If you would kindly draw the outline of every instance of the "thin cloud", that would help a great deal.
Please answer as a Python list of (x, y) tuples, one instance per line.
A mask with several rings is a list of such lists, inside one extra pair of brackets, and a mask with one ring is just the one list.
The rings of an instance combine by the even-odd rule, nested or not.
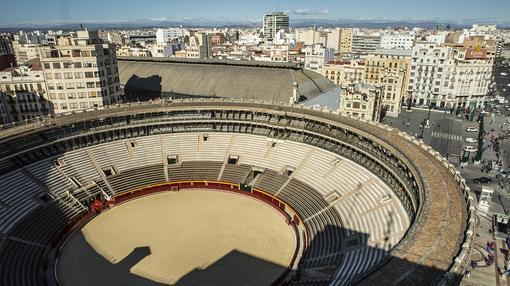
[(317, 8), (315, 9), (306, 8), (302, 9), (299, 9), (291, 11), (287, 11), (288, 14), (295, 15), (327, 15), (329, 14), (329, 10), (325, 8)]

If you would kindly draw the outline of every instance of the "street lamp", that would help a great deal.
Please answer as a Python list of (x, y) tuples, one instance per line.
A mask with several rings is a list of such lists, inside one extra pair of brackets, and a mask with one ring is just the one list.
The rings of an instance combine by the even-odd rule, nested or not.
[(429, 126), (429, 122), (431, 113), (431, 110), (435, 104), (431, 101), (429, 104), (428, 111), (427, 119), (424, 119), (421, 123), (421, 129), (420, 138), (423, 139), (423, 137), (425, 126)]

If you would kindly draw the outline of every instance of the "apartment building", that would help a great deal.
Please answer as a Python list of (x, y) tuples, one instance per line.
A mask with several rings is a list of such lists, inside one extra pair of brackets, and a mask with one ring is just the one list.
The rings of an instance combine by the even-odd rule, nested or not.
[(115, 48), (114, 44), (105, 44), (99, 37), (97, 31), (78, 31), (75, 35), (57, 37), (57, 44), (40, 47), (40, 55), (47, 87), (49, 100), (53, 103), (55, 114), (69, 111), (102, 106), (118, 102), (121, 94)]
[(17, 64), (21, 65), (29, 61), (29, 60), (39, 58), (39, 45), (31, 44), (23, 44), (18, 41), (12, 41), (12, 43), (13, 49)]
[(352, 39), (353, 33), (352, 29), (341, 29), (340, 34), (340, 43), (338, 51), (342, 54), (348, 54), (352, 52)]
[(47, 98), (47, 93), (45, 81), (42, 69), (39, 65), (34, 64), (30, 66), (22, 66), (14, 68), (10, 68), (0, 72), (0, 123), (3, 124), (14, 121), (19, 121), (47, 115), (53, 113), (53, 105)]
[(322, 69), (324, 66), (326, 64), (334, 58), (334, 49), (324, 47), (322, 44), (314, 44), (316, 45), (306, 47), (301, 50), (305, 55), (305, 59), (304, 64), (306, 69), (312, 70), (318, 73), (322, 73)]
[(381, 35), (380, 44), (380, 49), (402, 49), (407, 50), (412, 49), (414, 44), (415, 36), (414, 32), (389, 32)]
[(413, 103), (417, 105), (434, 105), (441, 108), (474, 107), (481, 105), (485, 99), (491, 83), (492, 70), (494, 59), (494, 52), (484, 48), (460, 46), (439, 46), (432, 43), (418, 43), (413, 49), (411, 73), (411, 77), (409, 85), (409, 91)]
[(368, 55), (365, 59), (365, 82), (381, 86), (382, 95), (381, 93), (382, 107), (384, 108), (386, 116), (398, 117), (402, 106), (405, 102), (408, 96), (408, 89), (410, 77), (412, 50), (398, 50), (378, 49), (372, 54)]
[(381, 94), (381, 86), (364, 83), (355, 83), (342, 86), (340, 98), (340, 112), (360, 119), (365, 119), (379, 121), (381, 113), (381, 102), (380, 98)]
[(188, 31), (186, 29), (180, 28), (167, 28), (165, 29), (157, 29), (155, 34), (157, 43), (165, 43), (170, 42), (176, 39), (189, 35)]
[(444, 107), (446, 99), (442, 100), (439, 96), (440, 92), (444, 69), (444, 62), (450, 58), (452, 51), (452, 47), (438, 45), (431, 42), (418, 42), (414, 47), (412, 51), (412, 60), (409, 87), (410, 97), (414, 105), (427, 106), (434, 104)]
[(352, 53), (365, 55), (366, 54), (373, 53), (376, 49), (380, 48), (380, 43), (381, 39), (380, 35), (357, 32), (358, 33), (353, 33), (352, 38)]
[(330, 61), (323, 67), (322, 72), (323, 75), (337, 85), (346, 85), (354, 83), (359, 83), (365, 81), (365, 63), (362, 61), (356, 61)]
[(263, 19), (263, 33), (265, 38), (270, 39), (275, 39), (277, 31), (283, 30), (287, 32), (289, 31), (289, 16), (284, 13), (280, 12), (276, 12), (269, 14), (265, 15)]

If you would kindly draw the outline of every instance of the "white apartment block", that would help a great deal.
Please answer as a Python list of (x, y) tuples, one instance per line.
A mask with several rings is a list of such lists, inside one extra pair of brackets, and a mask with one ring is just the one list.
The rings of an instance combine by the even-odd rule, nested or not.
[(38, 67), (21, 66), (19, 67), (0, 72), (0, 106), (0, 123), (6, 123), (14, 121), (19, 121), (47, 115), (53, 113), (52, 103), (47, 100), (47, 95), (46, 86), (42, 70)]
[(475, 107), (482, 104), (488, 92), (491, 82), (491, 78), (493, 62), (493, 54), (484, 49), (477, 49), (461, 47), (438, 46), (433, 43), (418, 43), (413, 50), (411, 74), (411, 78), (409, 86), (409, 92), (414, 104), (419, 105), (428, 105), (433, 104), (441, 108), (471, 107)]
[(383, 49), (402, 49), (406, 50), (408, 49), (412, 49), (415, 40), (415, 36), (413, 32), (409, 32), (405, 33), (386, 33), (382, 35), (381, 34), (380, 44), (380, 48)]
[(449, 59), (452, 51), (450, 47), (441, 46), (428, 42), (421, 42), (416, 44), (413, 49), (412, 58), (410, 78), (408, 91), (412, 99), (412, 103), (420, 106), (424, 105), (428, 106), (431, 104), (441, 105), (439, 96), (441, 87), (441, 81), (443, 77), (444, 62)]
[(493, 63), (493, 57), (484, 49), (477, 51), (467, 48), (453, 48), (452, 55), (444, 64), (444, 71), (439, 95), (440, 105), (444, 102), (446, 106), (450, 107), (461, 106), (465, 107), (469, 106), (474, 107), (482, 104), (489, 90), (491, 82)]
[(175, 39), (182, 37), (189, 36), (189, 32), (185, 29), (181, 28), (167, 28), (165, 29), (157, 29), (156, 32), (156, 39), (157, 43), (165, 43), (170, 42)]
[(373, 52), (380, 47), (381, 36), (376, 34), (369, 34), (357, 33), (352, 35), (352, 53), (361, 54), (368, 54)]
[(322, 73), (322, 67), (330, 61), (334, 59), (334, 50), (330, 48), (326, 48), (321, 44), (316, 44), (312, 46), (308, 46), (302, 49), (302, 51), (305, 55), (305, 62), (304, 60), (305, 68), (314, 71), (318, 73)]
[(295, 32), (295, 37), (297, 42), (304, 42), (305, 45), (310, 45), (321, 44), (326, 45), (327, 39), (326, 33), (320, 33), (322, 32), (315, 30), (317, 29), (296, 29)]
[(98, 36), (97, 31), (78, 31), (76, 37), (58, 37), (56, 45), (41, 47), (40, 54), (50, 100), (53, 104), (55, 113), (65, 112), (75, 110), (98, 107), (119, 102), (121, 94), (115, 48), (114, 44), (105, 44)]

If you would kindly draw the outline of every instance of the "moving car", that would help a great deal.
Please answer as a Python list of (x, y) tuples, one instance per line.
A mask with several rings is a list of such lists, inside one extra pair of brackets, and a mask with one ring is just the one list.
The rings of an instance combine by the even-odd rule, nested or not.
[(463, 150), (466, 152), (476, 152), (478, 149), (472, 146), (465, 146)]
[(476, 132), (479, 130), (475, 127), (466, 127), (465, 131), (468, 132)]
[(474, 178), (472, 181), (475, 183), (481, 183), (485, 184), (493, 182), (492, 181), (492, 179), (487, 177), (477, 177), (479, 178)]
[(466, 139), (465, 137), (465, 142), (468, 143), (477, 143), (478, 141), (477, 139), (469, 137), (467, 137)]

